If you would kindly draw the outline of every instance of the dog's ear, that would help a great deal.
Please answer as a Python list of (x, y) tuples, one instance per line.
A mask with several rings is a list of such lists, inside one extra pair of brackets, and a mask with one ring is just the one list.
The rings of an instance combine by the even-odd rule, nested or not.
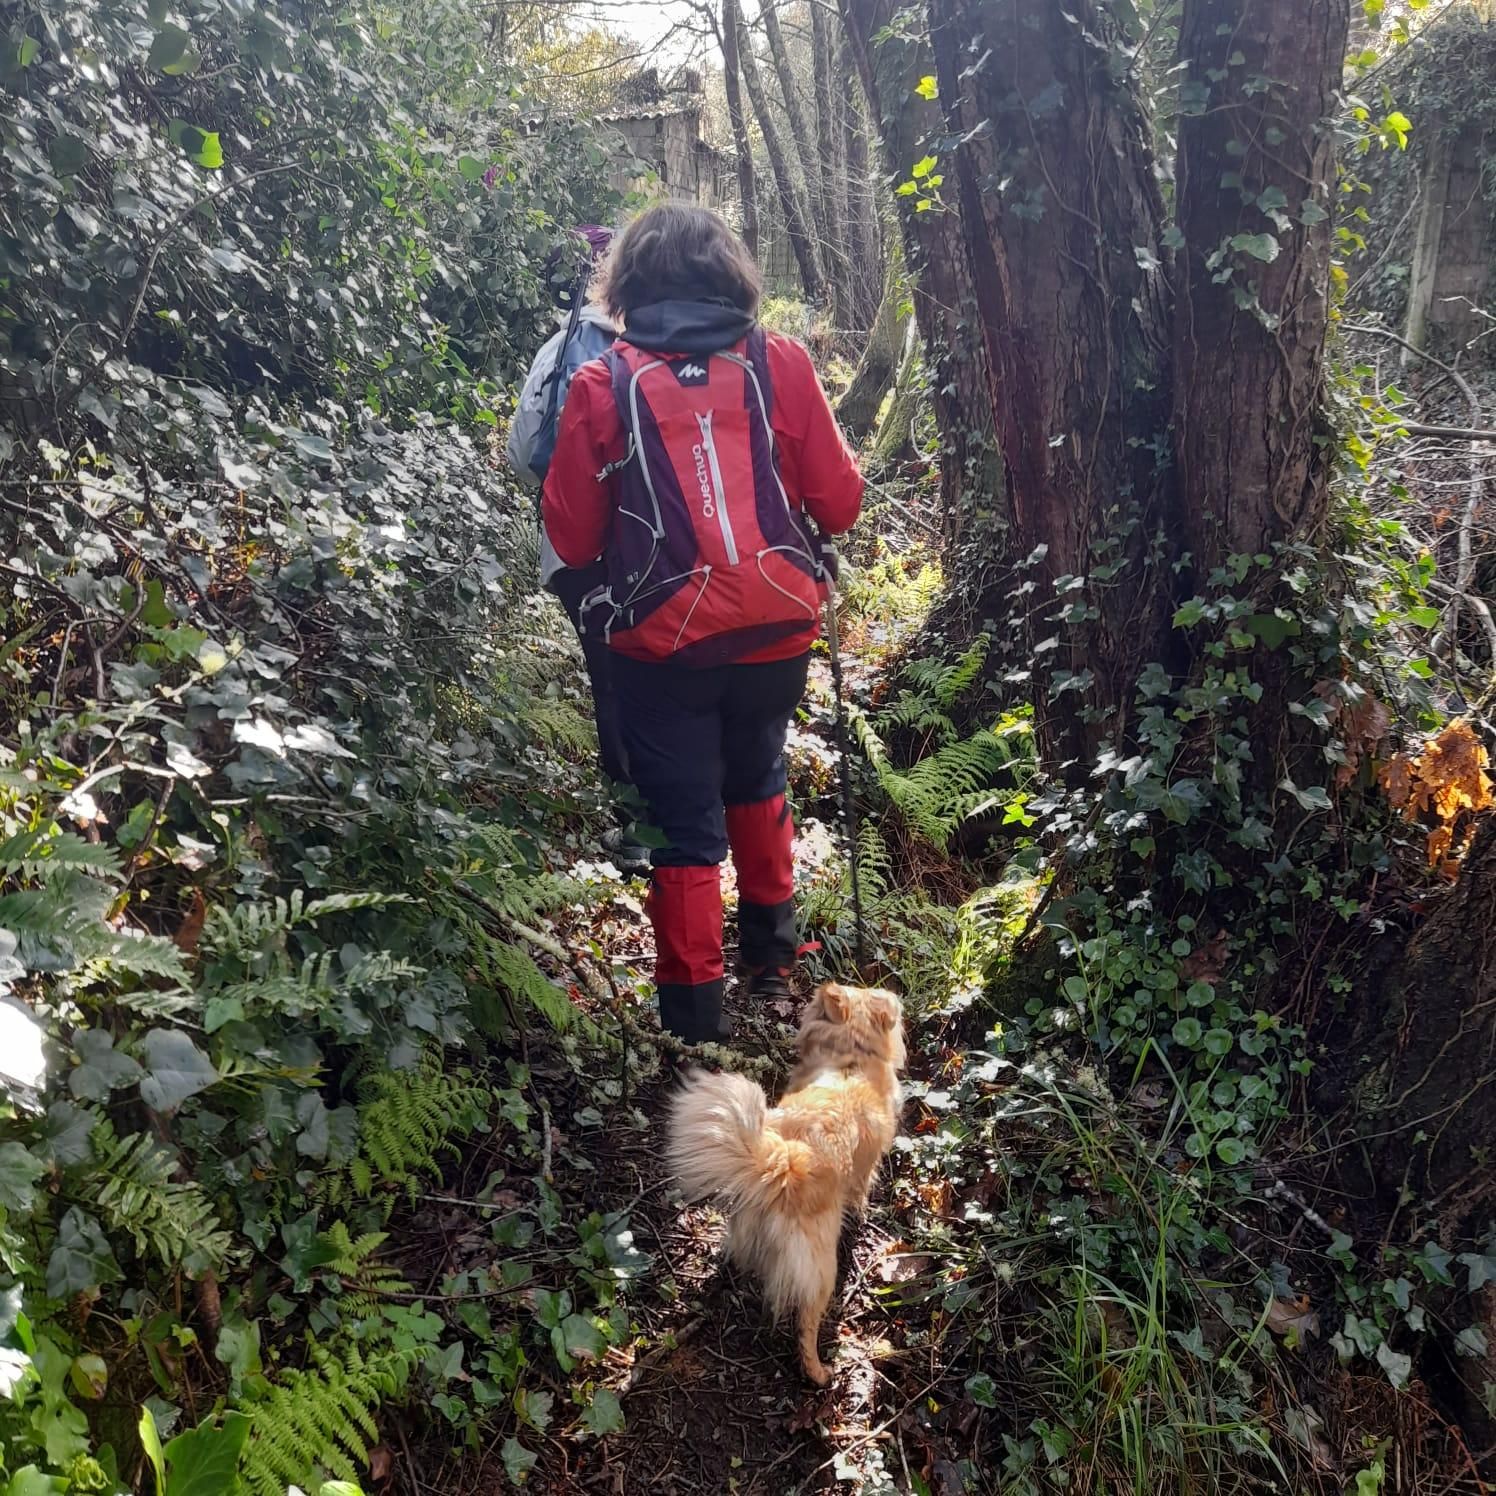
[(825, 982), (817, 993), (828, 1020), (834, 1023), (846, 1023), (850, 1016), (850, 1002), (849, 995), (845, 988), (834, 982)]
[(901, 1011), (899, 1000), (894, 994), (885, 990), (878, 990), (870, 994), (870, 1011), (876, 1026), (884, 1032), (891, 1032), (899, 1022)]

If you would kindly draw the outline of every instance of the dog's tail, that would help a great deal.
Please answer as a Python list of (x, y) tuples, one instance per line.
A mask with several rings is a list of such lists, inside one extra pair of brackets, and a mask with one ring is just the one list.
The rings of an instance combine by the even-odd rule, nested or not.
[(733, 1073), (711, 1074), (695, 1071), (673, 1102), (667, 1149), (670, 1168), (690, 1200), (722, 1195), (730, 1207), (759, 1212), (777, 1207), (797, 1212), (819, 1209), (835, 1195), (835, 1177), (828, 1165), (800, 1140), (783, 1138), (768, 1122), (768, 1104), (762, 1089), (744, 1077)]

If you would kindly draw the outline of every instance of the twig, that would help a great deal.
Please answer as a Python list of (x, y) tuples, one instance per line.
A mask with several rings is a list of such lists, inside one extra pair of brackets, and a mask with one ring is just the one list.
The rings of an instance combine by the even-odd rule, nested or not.
[(617, 1389), (620, 1399), (634, 1390), (647, 1372), (693, 1337), (706, 1324), (706, 1315), (699, 1315), (686, 1323), (679, 1331), (673, 1333), (668, 1344), (659, 1344), (637, 1359), (624, 1383)]

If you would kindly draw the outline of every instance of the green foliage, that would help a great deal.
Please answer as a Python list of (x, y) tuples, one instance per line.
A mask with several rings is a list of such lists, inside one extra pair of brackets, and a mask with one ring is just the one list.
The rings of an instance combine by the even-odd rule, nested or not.
[(454, 1151), (453, 1138), (482, 1127), (489, 1091), (473, 1083), (467, 1070), (447, 1074), (439, 1046), (428, 1046), (408, 1069), (372, 1072), (360, 1082), (356, 1093), (360, 1150), (348, 1168), (356, 1191), (367, 1196), (378, 1183), (402, 1184), (412, 1191), (418, 1188), (421, 1175), (435, 1171), (442, 1153)]
[[(582, 1033), (566, 991), (546, 981), (509, 924), (544, 921), (583, 896), (552, 874), (549, 828), (580, 813), (572, 765), (592, 747), (571, 645), (534, 598), (534, 506), (508, 486), (487, 447), (503, 397), (554, 316), (541, 268), (564, 223), (608, 220), (614, 205), (597, 139), (555, 112), (535, 114), (460, 7), (433, 0), (394, 23), (378, 8), (215, 7), (43, 1), (0, 22), (0, 505), (4, 534), (0, 623), (0, 1367), (17, 1368), (18, 1396), (0, 1402), (1, 1491), (14, 1476), (34, 1489), (116, 1492), (117, 1410), (154, 1391), (164, 1440), (175, 1406), (207, 1406), (223, 1385), (202, 1375), (213, 1307), (230, 1409), (160, 1450), (167, 1496), (186, 1496), (189, 1463), (229, 1492), (235, 1479), (218, 1460), (250, 1411), (249, 1489), (283, 1491), (322, 1467), (352, 1477), (378, 1401), (402, 1395), (423, 1352), (396, 1342), (388, 1299), (407, 1291), (367, 1230), (404, 1190), (416, 1192), (493, 1104), (485, 1070), (452, 1062), (457, 1046), (543, 1020)], [(364, 1351), (329, 1339), (308, 1368), (288, 1348), (330, 1329), (363, 1336)], [(298, 1294), (283, 1300), (266, 1276), (271, 1262)], [(336, 1199), (348, 1220), (318, 1219)]]
[(379, 1434), (372, 1415), (380, 1404), (398, 1397), (408, 1381), (415, 1358), (411, 1351), (389, 1349), (363, 1355), (355, 1345), (345, 1343), (331, 1349), (315, 1348), (309, 1368), (287, 1372), (252, 1408), (253, 1429), (244, 1460), (244, 1483), (251, 1496), (283, 1496), (288, 1485), (316, 1486), (321, 1471), (354, 1482)]

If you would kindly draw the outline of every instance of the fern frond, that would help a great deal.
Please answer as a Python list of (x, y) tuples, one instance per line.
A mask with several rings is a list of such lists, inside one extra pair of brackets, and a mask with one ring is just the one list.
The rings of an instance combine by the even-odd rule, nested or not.
[(324, 1471), (342, 1480), (356, 1481), (379, 1434), (373, 1413), (403, 1392), (420, 1353), (414, 1349), (384, 1349), (365, 1356), (350, 1342), (331, 1350), (314, 1350), (314, 1365), (306, 1369), (288, 1371), (250, 1411), (254, 1424), (243, 1462), (243, 1480), (252, 1496), (283, 1496), (290, 1485), (313, 1488)]
[(601, 1039), (601, 1033), (591, 1019), (574, 1004), (566, 992), (550, 981), (522, 946), (490, 939), (485, 942), (485, 956), (491, 975), (521, 1010), (532, 1009), (556, 1032), (580, 1031), (593, 1040)]
[[(365, 1330), (372, 1328), (369, 1322), (380, 1321), (383, 1331), (387, 1332), (388, 1324), (379, 1320), (388, 1295), (412, 1292), (411, 1286), (393, 1266), (371, 1260), (387, 1238), (387, 1232), (367, 1232), (353, 1239), (345, 1222), (338, 1220), (318, 1236), (319, 1243), (334, 1254), (327, 1266), (340, 1279), (340, 1289), (336, 1297), (336, 1309), (344, 1324), (357, 1323)], [(365, 1341), (373, 1337), (360, 1330), (359, 1339)]]
[(221, 1267), (228, 1257), (233, 1238), (222, 1226), (209, 1198), (196, 1183), (177, 1181), (175, 1156), (146, 1133), (119, 1138), (106, 1121), (93, 1133), (94, 1166), (87, 1177), (91, 1204), (115, 1232), (130, 1234), (139, 1253), (155, 1255), (168, 1269), (184, 1265), (193, 1271)]
[(487, 1088), (473, 1082), (466, 1069), (447, 1074), (441, 1047), (433, 1044), (425, 1049), (415, 1065), (402, 1071), (377, 1071), (365, 1076), (358, 1086), (359, 1151), (348, 1171), (357, 1194), (368, 1196), (378, 1183), (404, 1184), (414, 1193), (420, 1177), (435, 1171), (441, 1153), (455, 1151), (454, 1138), (483, 1126), (490, 1094)]
[(60, 872), (84, 873), (99, 877), (109, 877), (119, 874), (120, 862), (118, 854), (112, 847), (91, 843), (75, 833), (44, 828), (19, 832), (0, 845), (0, 870), (9, 875), (19, 875), (40, 881)]

